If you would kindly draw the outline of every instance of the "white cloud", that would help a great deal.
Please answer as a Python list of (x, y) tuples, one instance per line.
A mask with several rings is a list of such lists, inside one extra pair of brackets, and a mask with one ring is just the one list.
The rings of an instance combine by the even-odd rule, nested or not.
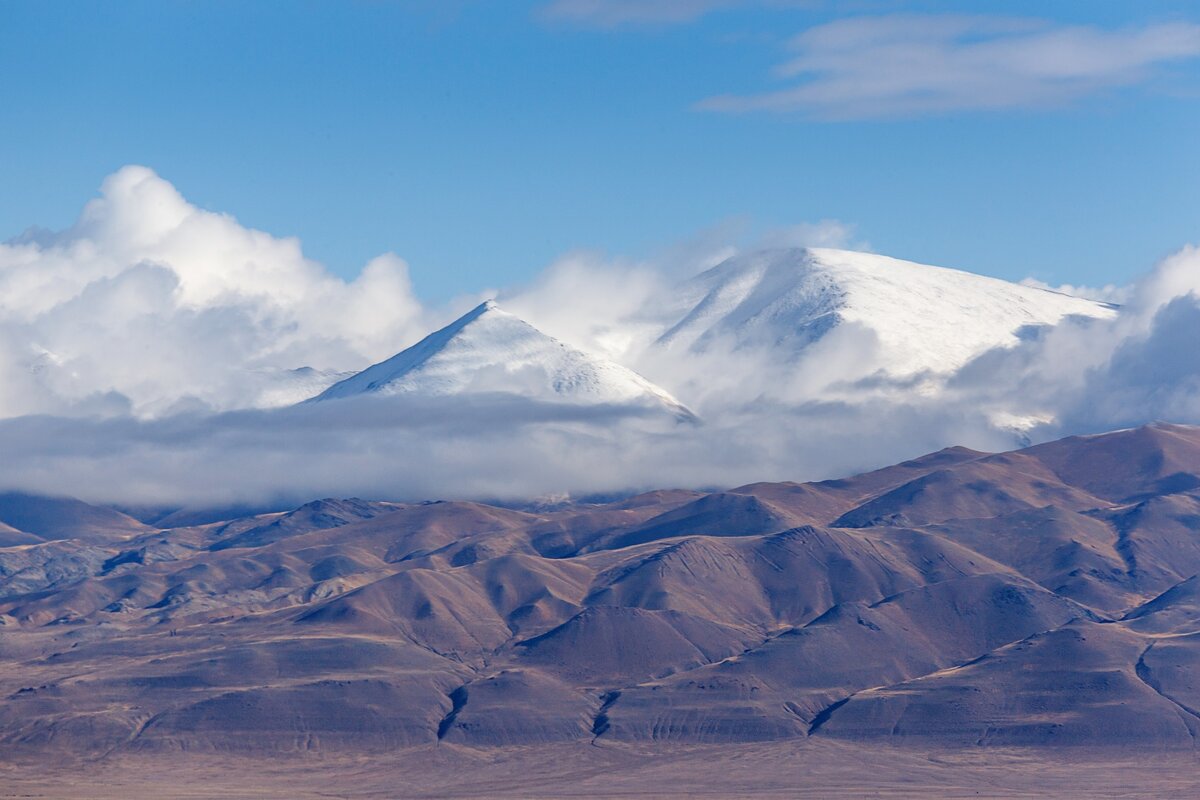
[[(32, 492), (75, 495), (91, 501), (160, 505), (220, 506), (234, 504), (291, 506), (320, 496), (355, 496), (407, 500), (432, 498), (521, 500), (565, 494), (576, 496), (662, 486), (728, 486), (755, 480), (831, 477), (939, 448), (945, 438), (982, 448), (1002, 446), (1011, 440), (970, 415), (958, 419), (935, 406), (859, 407), (833, 403), (758, 407), (693, 426), (639, 415), (626, 408), (602, 409), (518, 401), (501, 396), (345, 400), (352, 407), (317, 404), (278, 410), (176, 415), (153, 420), (43, 417), (0, 420), (0, 486)], [(870, 448), (846, 445), (869, 440)]]
[(716, 12), (752, 7), (779, 9), (807, 8), (822, 5), (822, 0), (553, 0), (539, 8), (539, 14), (545, 19), (584, 27), (604, 29), (673, 25), (690, 23)]
[(547, 19), (558, 20), (591, 27), (612, 28), (629, 25), (664, 24), (689, 22), (714, 11), (747, 5), (746, 0), (556, 0), (543, 7), (542, 13)]
[(823, 219), (814, 223), (804, 222), (768, 230), (760, 238), (760, 246), (767, 248), (806, 247), (819, 247), (870, 251), (870, 244), (857, 238), (854, 226), (835, 219)]
[(1089, 323), (1068, 321), (1013, 349), (985, 354), (960, 372), (953, 385), (954, 402), (970, 402), (1018, 416), (1041, 417), (1049, 421), (1030, 433), (1041, 440), (1072, 433), (1090, 433), (1160, 420), (1200, 424), (1200, 361), (1192, 344), (1200, 334), (1200, 250), (1188, 246), (1164, 261), (1123, 293), (1127, 301), (1112, 321)]
[(662, 272), (649, 264), (617, 259), (612, 261), (594, 253), (576, 252), (567, 255), (553, 263), (530, 285), (500, 295), (499, 301), (505, 308), (554, 336), (611, 359), (621, 360), (640, 345), (647, 326), (638, 323), (638, 317), (651, 298), (665, 290), (667, 283)]
[(776, 78), (795, 82), (784, 88), (751, 95), (721, 95), (700, 102), (699, 109), (728, 112), (767, 111), (801, 113), (821, 119), (857, 119), (914, 116), (968, 110), (1058, 106), (1097, 92), (1147, 82), (1161, 65), (1200, 57), (1200, 24), (1176, 22), (1109, 30), (1086, 25), (1057, 25), (1045, 21), (976, 16), (930, 16), (848, 17), (808, 29), (789, 42), (791, 57), (776, 69)]
[(188, 203), (171, 185), (146, 168), (130, 166), (111, 175), (71, 228), (58, 234), (37, 231), (0, 246), (0, 379), (0, 415), (94, 409), (96, 397), (120, 398), (137, 414), (161, 414), (182, 403), (220, 409), (254, 404), (262, 392), (275, 389), (285, 371), (304, 366), (342, 369), (360, 367), (392, 353), (426, 331), (428, 321), (412, 292), (405, 262), (391, 254), (374, 259), (353, 282), (344, 282), (304, 256), (298, 242), (243, 227), (231, 217), (202, 210)]

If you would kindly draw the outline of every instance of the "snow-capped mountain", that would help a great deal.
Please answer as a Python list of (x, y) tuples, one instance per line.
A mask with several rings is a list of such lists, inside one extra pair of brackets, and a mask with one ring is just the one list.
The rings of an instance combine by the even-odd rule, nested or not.
[(454, 322), (400, 353), (329, 387), (312, 401), (323, 401), (371, 394), (380, 395), (420, 394), (436, 396), (480, 392), (498, 392), (516, 394), (536, 399), (583, 404), (630, 404), (665, 408), (681, 418), (692, 418), (691, 412), (667, 392), (623, 366), (577, 350), (545, 334), (514, 315), (500, 309), (494, 301), (486, 301)]
[(673, 299), (659, 308), (666, 327), (652, 349), (703, 352), (717, 345), (734, 349), (769, 348), (779, 363), (794, 360), (809, 346), (848, 322), (873, 333), (879, 347), (874, 362), (892, 376), (951, 372), (987, 349), (1015, 344), (1023, 331), (1033, 327), (1053, 325), (1070, 316), (1107, 319), (1115, 314), (1114, 306), (952, 269), (923, 265), (874, 254), (818, 248), (773, 250), (735, 256), (680, 286)]
[[(736, 255), (653, 300), (647, 313), (618, 324), (628, 325), (629, 339), (645, 342), (620, 358), (657, 382), (650, 381), (625, 366), (564, 344), (488, 301), (399, 354), (329, 386), (311, 399), (319, 401), (370, 394), (439, 396), (469, 393), (507, 393), (535, 399), (582, 404), (630, 404), (668, 409), (682, 419), (693, 414), (657, 381), (701, 408), (767, 399), (791, 401), (830, 396), (843, 401), (877, 396), (859, 380), (881, 375), (897, 379), (877, 385), (889, 396), (926, 396), (938, 392), (948, 378), (971, 359), (990, 349), (1015, 345), (1023, 337), (1069, 318), (1106, 319), (1116, 314), (1115, 306), (988, 277), (865, 253), (828, 249), (783, 249)], [(1015, 423), (1002, 413), (1005, 428), (1028, 426), (1023, 417)]]

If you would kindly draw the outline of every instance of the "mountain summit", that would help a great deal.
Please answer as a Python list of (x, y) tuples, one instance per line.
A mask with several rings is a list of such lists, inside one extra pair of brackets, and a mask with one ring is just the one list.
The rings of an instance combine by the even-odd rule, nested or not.
[(332, 386), (313, 399), (319, 401), (365, 395), (421, 394), (434, 396), (482, 392), (513, 393), (534, 399), (583, 404), (639, 405), (665, 408), (681, 418), (692, 418), (693, 414), (670, 394), (625, 367), (571, 347), (547, 335), (489, 300), (411, 347)]
[(1116, 311), (1111, 305), (957, 270), (914, 263), (874, 254), (822, 248), (769, 250), (732, 257), (683, 284), (663, 313), (668, 325), (656, 344), (665, 349), (703, 351), (720, 344), (737, 349), (769, 349), (777, 360), (789, 361), (837, 328), (850, 324), (870, 333), (878, 343), (878, 364), (889, 374), (949, 373), (988, 349), (1014, 345), (1028, 330), (1057, 324), (1067, 317), (1110, 318)]

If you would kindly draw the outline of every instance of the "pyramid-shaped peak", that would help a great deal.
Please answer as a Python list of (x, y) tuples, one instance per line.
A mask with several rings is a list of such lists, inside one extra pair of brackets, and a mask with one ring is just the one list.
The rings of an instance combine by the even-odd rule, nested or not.
[(494, 299), (489, 299), (476, 306), (443, 328), (430, 336), (435, 336), (441, 333), (453, 335), (480, 319), (502, 317), (516, 318), (513, 315), (501, 310)]
[(459, 321), (464, 321), (468, 322), (478, 318), (490, 312), (498, 312), (507, 314), (499, 306), (495, 299), (489, 299), (484, 301), (461, 317)]
[(320, 401), (366, 395), (442, 396), (464, 394), (514, 394), (544, 401), (665, 407), (678, 417), (691, 418), (692, 414), (670, 394), (625, 367), (566, 345), (498, 306), (494, 300), (487, 300), (445, 327), (433, 333), (407, 349), (332, 386), (312, 400)]

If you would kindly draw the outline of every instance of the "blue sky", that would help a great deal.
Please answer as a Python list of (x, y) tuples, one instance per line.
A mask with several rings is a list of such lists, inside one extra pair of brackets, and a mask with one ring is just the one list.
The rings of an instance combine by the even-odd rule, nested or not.
[[(307, 254), (347, 277), (383, 251), (407, 258), (419, 293), (429, 300), (528, 280), (561, 253), (578, 247), (641, 258), (731, 222), (744, 226), (744, 240), (775, 228), (834, 218), (854, 227), (855, 238), (886, 254), (1006, 277), (1092, 285), (1126, 282), (1197, 235), (1200, 218), (1200, 11), (1193, 2), (760, 2), (729, 0), (564, 0), (530, 3), (496, 2), (12, 2), (0, 9), (0, 240), (35, 224), (57, 229), (69, 225), (106, 175), (129, 163), (149, 165), (199, 206), (233, 214), (245, 225), (301, 238)], [(909, 75), (885, 62), (895, 44), (938, 56)]]

